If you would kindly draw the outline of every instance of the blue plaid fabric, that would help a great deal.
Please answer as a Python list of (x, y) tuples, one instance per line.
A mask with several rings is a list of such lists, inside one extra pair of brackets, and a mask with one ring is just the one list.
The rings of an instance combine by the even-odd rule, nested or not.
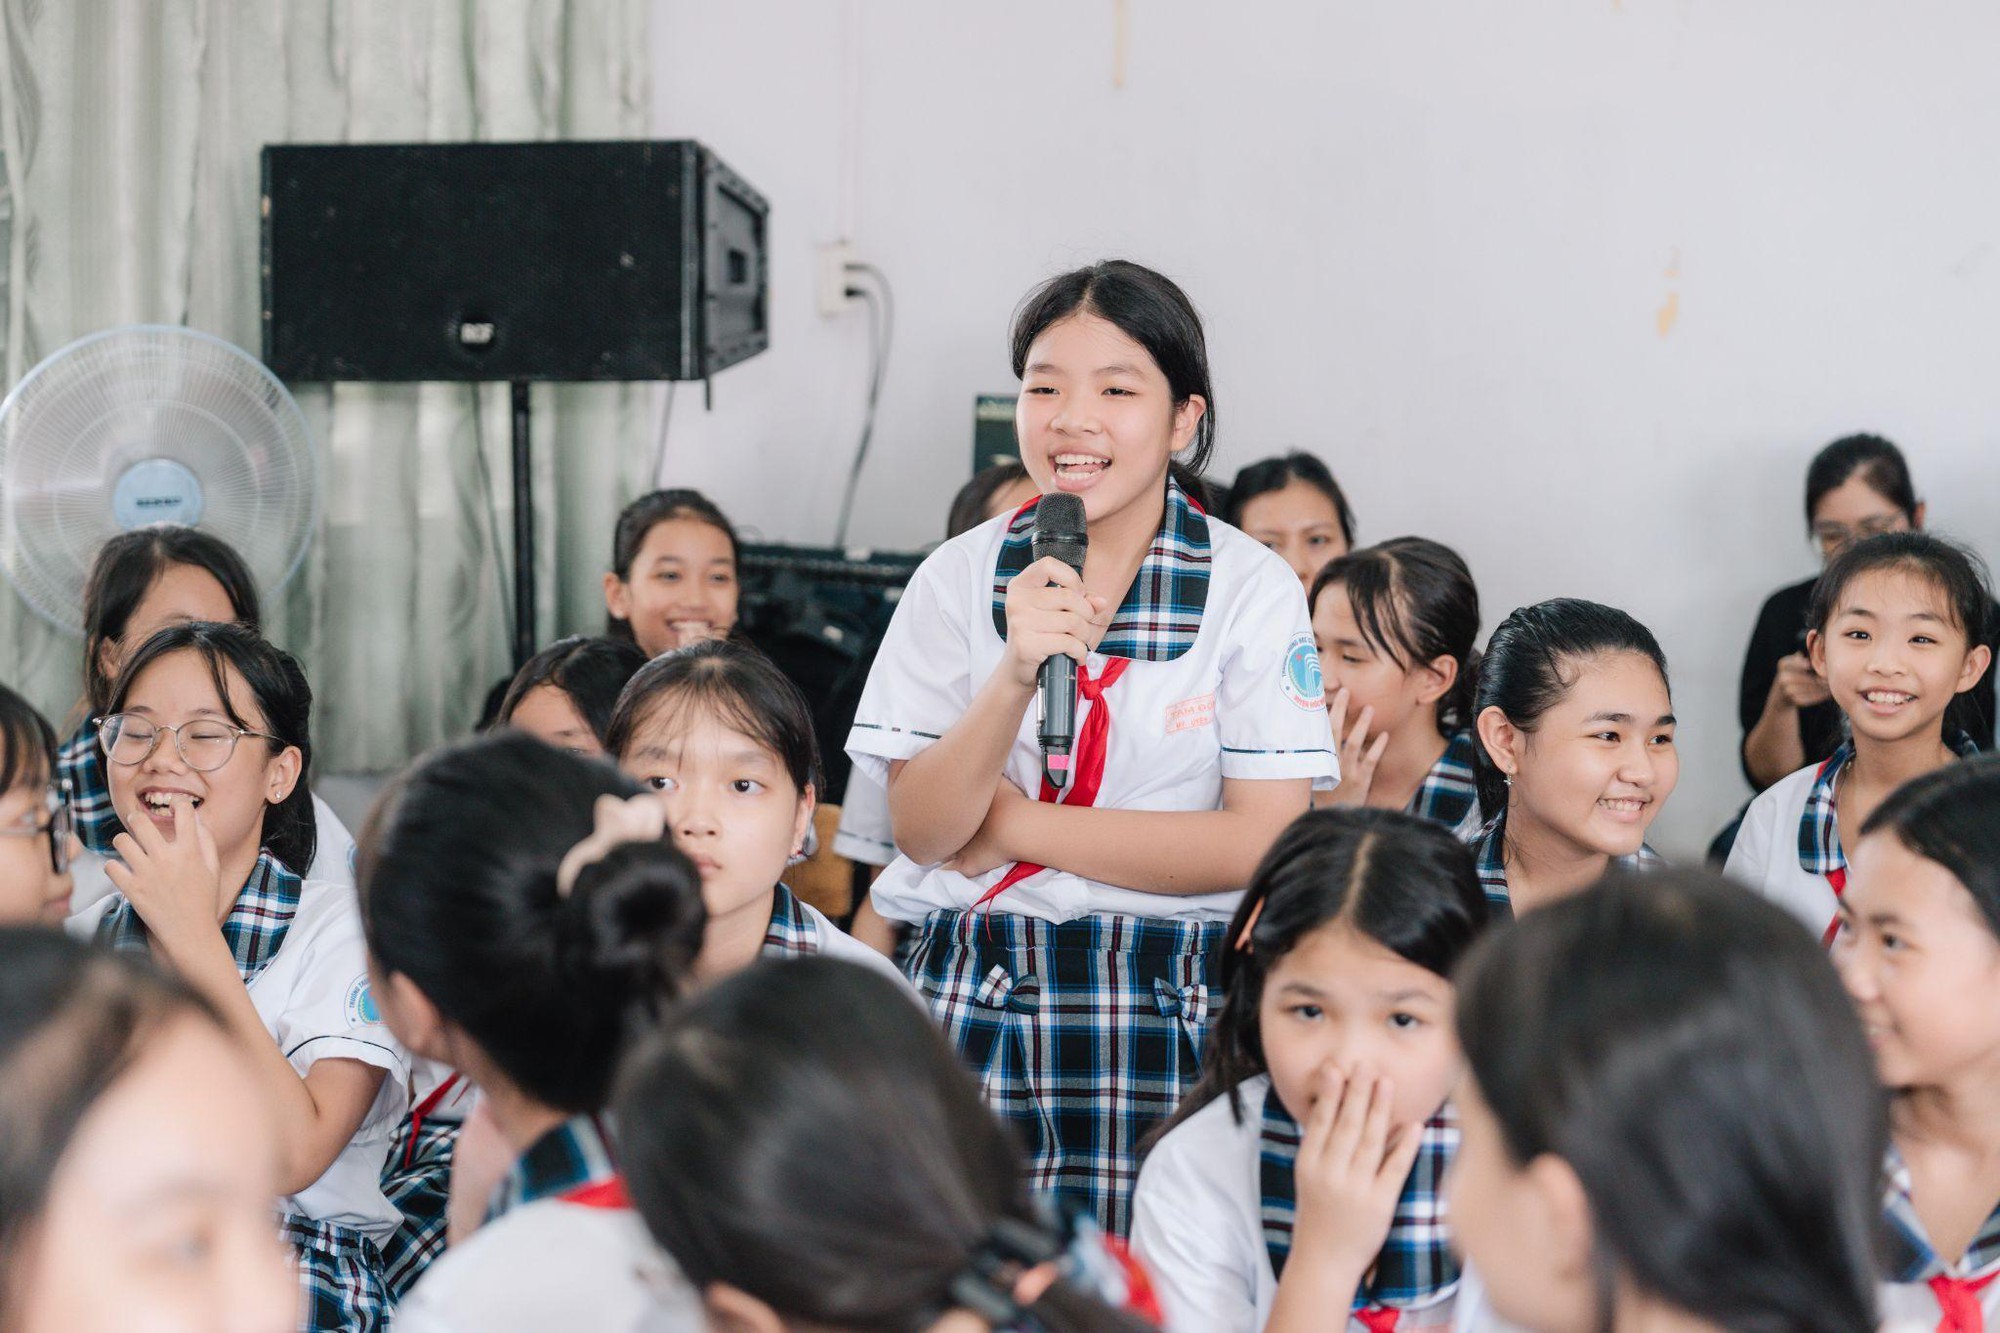
[(462, 1120), (426, 1118), (420, 1125), (405, 1117), (391, 1143), (380, 1182), (385, 1198), (403, 1214), (403, 1222), (381, 1246), (384, 1279), (392, 1295), (399, 1300), (445, 1247), (449, 1177)]
[[(1456, 1287), (1460, 1268), (1450, 1248), (1446, 1201), (1443, 1192), (1444, 1177), (1457, 1149), (1460, 1133), (1455, 1111), (1448, 1103), (1423, 1128), (1418, 1153), (1395, 1208), (1388, 1236), (1366, 1281), (1356, 1295), (1354, 1310), (1428, 1305)], [(1294, 1166), (1302, 1138), (1301, 1128), (1269, 1088), (1264, 1097), (1259, 1167), (1264, 1238), (1275, 1276), (1282, 1277), (1292, 1240), (1297, 1212)]]
[(123, 829), (111, 806), (105, 757), (98, 741), (93, 719), (87, 721), (61, 745), (58, 755), (58, 775), (68, 783), (68, 795), (78, 838), (85, 847), (99, 856), (112, 856), (112, 840)]
[(796, 958), (819, 954), (821, 946), (817, 924), (786, 885), (780, 883), (775, 886), (773, 907), (764, 942), (760, 950), (760, 957)]
[(1478, 831), (1477, 787), (1474, 766), (1474, 739), (1470, 730), (1459, 730), (1449, 737), (1445, 751), (1424, 778), (1406, 809), (1406, 813), (1442, 824), (1462, 837)]
[[(1485, 893), (1494, 922), (1512, 920), (1513, 913), (1506, 875), (1504, 852), (1505, 809), (1477, 833), (1469, 845), (1475, 856), (1475, 868)], [(1664, 864), (1664, 859), (1648, 845), (1643, 844), (1639, 852), (1629, 856), (1614, 858), (1612, 865), (1617, 868), (1641, 870)]]
[(1912, 1196), (1911, 1174), (1893, 1144), (1886, 1157), (1887, 1186), (1884, 1209), (1887, 1236), (1884, 1269), (1890, 1281), (1906, 1284), (1926, 1283), (1936, 1275), (1965, 1279), (1981, 1277), (2000, 1266), (2000, 1206), (1986, 1217), (1957, 1265), (1947, 1263), (1933, 1248), (1916, 1210)]
[(1028, 1188), (1087, 1206), (1106, 1231), (1121, 1238), (1129, 1234), (1138, 1142), (1173, 1111), (1195, 1076), (1219, 986), (1215, 961), (1227, 924), (1098, 914), (1059, 924), (1010, 914), (939, 910), (928, 915), (909, 960), (908, 972), (994, 1109), (1017, 1130), (1029, 1154)]
[(485, 1218), (488, 1223), (517, 1207), (611, 1180), (618, 1175), (609, 1134), (597, 1116), (577, 1115), (544, 1134), (517, 1160), (496, 1191)]
[[(1824, 876), (1847, 869), (1839, 835), (1836, 805), (1837, 784), (1841, 772), (1854, 755), (1854, 745), (1850, 737), (1843, 742), (1821, 766), (1806, 800), (1798, 832), (1798, 852), (1801, 868), (1808, 874)], [(1949, 736), (1945, 742), (1962, 759), (1979, 753), (1979, 747), (1969, 734), (1961, 730)]]
[[(1207, 599), (1212, 560), (1207, 517), (1170, 476), (1162, 527), (1096, 651), (1104, 656), (1170, 663), (1185, 654), (1198, 636)], [(1037, 502), (1030, 502), (1011, 520), (996, 561), (992, 616), (997, 633), (1006, 637), (1005, 597), (1007, 584), (1032, 562), (1032, 539)]]
[[(221, 928), (246, 985), (253, 981), (279, 952), (299, 904), (303, 880), (267, 850), (261, 853)], [(115, 950), (150, 952), (149, 931), (128, 899), (120, 893), (97, 926), (96, 941)]]
[(339, 1224), (313, 1220), (287, 1213), (280, 1220), (281, 1235), (296, 1250), (298, 1278), (302, 1289), (301, 1333), (371, 1333), (388, 1328), (393, 1301), (383, 1279), (381, 1257), (372, 1241), (357, 1231)]

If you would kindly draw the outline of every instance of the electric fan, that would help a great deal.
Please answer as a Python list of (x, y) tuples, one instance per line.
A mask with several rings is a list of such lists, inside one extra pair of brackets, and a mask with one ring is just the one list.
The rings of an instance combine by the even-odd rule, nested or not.
[(243, 557), (264, 594), (274, 593), (289, 580), (303, 558), (318, 516), (318, 458), (298, 405), (284, 385), (259, 360), (220, 338), (178, 326), (142, 325), (110, 329), (71, 343), (39, 363), (0, 404), (0, 567), (31, 609), (61, 629), (81, 634), (83, 593), (90, 565), (103, 540), (122, 531), (164, 522), (198, 527), (228, 541)]

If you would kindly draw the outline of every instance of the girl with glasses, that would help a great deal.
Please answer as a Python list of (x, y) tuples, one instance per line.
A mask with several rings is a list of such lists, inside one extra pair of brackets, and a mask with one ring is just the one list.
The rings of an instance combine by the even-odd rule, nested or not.
[(74, 846), (68, 807), (56, 777), (56, 743), (50, 724), (20, 695), (0, 684), (0, 923), (59, 923), (69, 914), (71, 891), (69, 865)]
[(110, 800), (121, 826), (108, 872), (116, 891), (71, 919), (71, 932), (115, 949), (148, 952), (171, 967), (215, 1009), (238, 1046), (250, 1057), (261, 1095), (281, 1112), (280, 1227), (297, 1254), (305, 1330), (373, 1330), (386, 1322), (389, 1299), (380, 1249), (403, 1220), (382, 1189), (381, 1170), (406, 1105), (410, 1061), (381, 1022), (370, 990), (359, 909), (352, 888), (299, 875), (313, 860), (317, 830), (308, 789), (310, 690), (295, 660), (237, 624), (197, 623), (162, 629), (126, 660), (97, 734), (108, 765)]

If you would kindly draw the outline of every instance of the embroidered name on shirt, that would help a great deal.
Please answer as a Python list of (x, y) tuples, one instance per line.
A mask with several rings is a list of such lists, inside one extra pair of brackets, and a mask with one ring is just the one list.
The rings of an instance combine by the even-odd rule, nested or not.
[(1169, 735), (1184, 731), (1207, 727), (1213, 724), (1215, 709), (1215, 694), (1211, 692), (1170, 704), (1165, 711), (1165, 733)]

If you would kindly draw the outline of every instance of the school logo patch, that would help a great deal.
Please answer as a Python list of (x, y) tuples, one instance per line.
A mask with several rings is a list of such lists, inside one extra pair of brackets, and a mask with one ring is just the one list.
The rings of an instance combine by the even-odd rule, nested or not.
[(1294, 637), (1285, 655), (1282, 674), (1282, 685), (1285, 696), (1304, 711), (1323, 711), (1325, 707), (1322, 675), (1315, 643), (1310, 634), (1302, 632)]
[(379, 1026), (382, 1021), (379, 1009), (373, 999), (367, 976), (365, 974), (356, 978), (349, 987), (346, 998), (346, 1013), (350, 1027)]

